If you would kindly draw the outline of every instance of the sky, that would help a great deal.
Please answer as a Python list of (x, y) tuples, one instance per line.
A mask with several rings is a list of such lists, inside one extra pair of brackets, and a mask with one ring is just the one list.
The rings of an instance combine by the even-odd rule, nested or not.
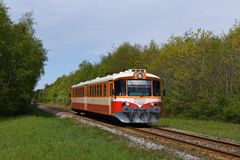
[(36, 87), (37, 89), (44, 88), (45, 84), (53, 83), (58, 77), (76, 70), (78, 66), (83, 60), (87, 60), (93, 63), (98, 63), (101, 56), (107, 53), (124, 42), (129, 42), (133, 44), (147, 45), (153, 39), (160, 45), (166, 42), (173, 35), (181, 35), (190, 29), (195, 30), (199, 28), (212, 31), (216, 34), (220, 35), (227, 32), (233, 25), (236, 20), (240, 20), (240, 0), (145, 0), (43, 0), (39, 1), (27, 0), (3, 0), (7, 7), (9, 7), (9, 13), (12, 19), (17, 22), (20, 17), (26, 12), (32, 11), (34, 19), (36, 23), (35, 28), (37, 37), (43, 41), (44, 46), (48, 51), (48, 60), (45, 66), (45, 73), (41, 78)]

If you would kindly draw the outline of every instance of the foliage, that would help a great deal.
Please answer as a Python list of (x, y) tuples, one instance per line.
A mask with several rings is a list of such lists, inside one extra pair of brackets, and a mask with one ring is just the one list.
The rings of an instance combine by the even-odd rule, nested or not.
[(131, 68), (146, 68), (148, 72), (153, 73), (161, 77), (165, 82), (165, 87), (167, 91), (167, 96), (163, 98), (164, 102), (164, 112), (165, 116), (176, 115), (200, 119), (206, 119), (221, 120), (240, 123), (240, 117), (238, 109), (240, 100), (240, 23), (236, 22), (227, 34), (219, 36), (215, 35), (211, 32), (200, 29), (196, 31), (187, 31), (183, 36), (173, 36), (165, 43), (159, 46), (152, 40), (149, 45), (143, 46), (124, 43), (102, 57), (100, 63), (94, 64), (85, 61), (80, 64), (80, 68), (72, 74), (62, 77), (41, 92), (41, 102), (44, 98), (48, 98), (46, 102), (53, 102), (57, 101), (64, 105), (69, 105), (69, 101), (60, 101), (61, 98), (68, 99), (69, 88), (73, 84), (77, 83), (101, 76), (119, 72)]
[(40, 76), (43, 72), (44, 61), (46, 61), (46, 51), (43, 47), (41, 41), (35, 37), (33, 26), (33, 21), (31, 13), (27, 13), (20, 19), (18, 23), (12, 22), (7, 13), (6, 7), (0, 1), (0, 69), (0, 116), (5, 116), (19, 114), (28, 112), (32, 97), (34, 87)]

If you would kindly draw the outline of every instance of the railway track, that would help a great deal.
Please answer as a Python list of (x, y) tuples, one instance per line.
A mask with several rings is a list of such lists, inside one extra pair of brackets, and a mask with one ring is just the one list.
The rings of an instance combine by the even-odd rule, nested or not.
[(135, 133), (141, 133), (148, 136), (152, 136), (156, 138), (153, 139), (158, 139), (164, 138), (170, 140), (193, 146), (207, 150), (212, 152), (216, 152), (230, 157), (235, 159), (240, 159), (240, 144), (230, 143), (231, 142), (222, 141), (214, 139), (196, 135), (185, 133), (164, 128), (136, 128), (130, 127), (130, 129), (135, 131)]
[[(163, 138), (179, 143), (196, 147), (201, 148), (212, 153), (217, 153), (229, 157), (227, 158), (236, 159), (240, 159), (240, 144), (232, 143), (225, 141), (210, 138), (192, 134), (186, 133), (181, 132), (165, 128), (156, 127), (156, 126), (149, 128), (141, 128), (131, 127), (127, 126), (127, 127), (120, 129), (126, 131), (130, 133), (139, 134), (140, 134), (151, 139), (156, 141), (161, 142)], [(50, 108), (67, 112), (75, 114), (77, 113), (69, 109), (54, 107), (51, 106)], [(90, 118), (82, 117), (85, 119), (89, 119)], [(112, 125), (107, 123), (108, 124), (105, 125), (110, 126)]]

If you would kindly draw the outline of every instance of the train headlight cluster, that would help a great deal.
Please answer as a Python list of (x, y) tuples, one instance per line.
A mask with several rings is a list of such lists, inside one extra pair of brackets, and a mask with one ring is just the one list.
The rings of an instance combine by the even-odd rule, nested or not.
[(138, 75), (137, 73), (137, 78), (140, 79), (144, 78), (143, 77), (143, 76), (140, 72)]
[(151, 105), (152, 107), (157, 106), (157, 103), (153, 102), (151, 102)]

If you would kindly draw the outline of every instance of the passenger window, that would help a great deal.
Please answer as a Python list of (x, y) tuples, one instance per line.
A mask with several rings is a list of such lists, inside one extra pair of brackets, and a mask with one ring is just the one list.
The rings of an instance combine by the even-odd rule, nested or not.
[(97, 94), (96, 89), (96, 84), (94, 87), (94, 96), (98, 95)]
[(99, 85), (97, 85), (96, 88), (96, 96), (99, 96)]
[(92, 96), (92, 86), (90, 86), (90, 96)]
[(106, 97), (106, 84), (104, 84), (104, 97)]
[(102, 84), (100, 84), (100, 90), (99, 88), (100, 92), (100, 96), (102, 96)]
[(97, 95), (97, 86), (94, 86), (94, 93), (96, 97)]

